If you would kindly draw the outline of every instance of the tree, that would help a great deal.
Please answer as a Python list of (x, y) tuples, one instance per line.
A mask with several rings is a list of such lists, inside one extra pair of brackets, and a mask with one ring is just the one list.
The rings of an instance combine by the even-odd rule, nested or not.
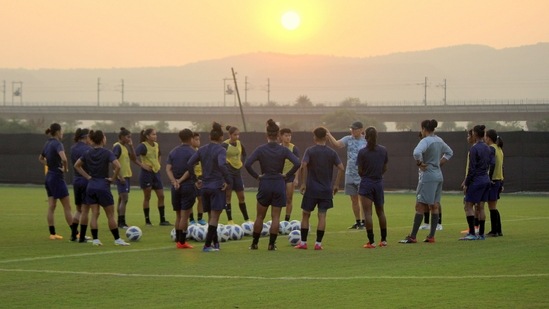
[(448, 121), (444, 121), (441, 126), (435, 130), (440, 131), (446, 131), (448, 132), (453, 131), (457, 131), (457, 127), (456, 122)]
[(313, 107), (313, 104), (309, 97), (305, 95), (300, 95), (296, 100), (294, 106), (297, 107)]
[(339, 106), (344, 107), (357, 107), (363, 105), (367, 105), (361, 103), (359, 98), (352, 97), (348, 97), (342, 101), (339, 105)]
[(468, 122), (467, 127), (468, 129), (472, 129), (475, 125), (485, 125), (486, 129), (486, 130), (491, 129), (493, 129), (499, 132), (502, 131), (523, 131), (524, 129), (523, 125), (518, 121), (504, 121), (498, 122), (492, 121), (488, 121), (483, 123), (478, 123)]
[[(0, 118), (0, 132), (19, 133), (37, 133), (38, 129), (31, 126), (27, 123), (27, 122), (16, 119), (11, 119), (7, 120), (3, 118)], [(42, 132), (44, 132), (45, 128), (42, 128)]]
[(349, 130), (349, 125), (355, 121), (361, 121), (365, 127), (374, 126), (380, 132), (386, 131), (387, 129), (384, 123), (378, 121), (374, 119), (363, 119), (357, 118), (356, 114), (354, 111), (347, 109), (343, 109), (326, 115), (321, 118), (322, 123), (328, 128), (332, 131), (345, 131)]
[(529, 130), (538, 131), (549, 131), (549, 118), (548, 118), (535, 122), (527, 122), (527, 125)]
[(396, 125), (396, 130), (401, 131), (406, 131), (419, 130), (419, 126), (417, 122), (397, 122)]

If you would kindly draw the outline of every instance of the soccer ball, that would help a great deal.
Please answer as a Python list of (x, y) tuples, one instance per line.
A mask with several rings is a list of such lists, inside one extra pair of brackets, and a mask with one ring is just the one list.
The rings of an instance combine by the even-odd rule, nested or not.
[(129, 241), (137, 241), (141, 239), (142, 235), (142, 231), (139, 227), (135, 226), (132, 226), (126, 229), (126, 236)]
[(267, 223), (263, 223), (262, 231), (261, 232), (261, 236), (268, 236), (270, 232), (270, 227)]
[(173, 228), (170, 233), (170, 234), (172, 241), (175, 241), (173, 242), (177, 241), (176, 233), (176, 229), (174, 228)]
[(268, 220), (270, 221), (264, 222), (270, 227), (272, 224), (272, 220)]
[(240, 240), (244, 236), (244, 232), (242, 228), (241, 227), (237, 225), (233, 225), (230, 229), (230, 239), (233, 240)]
[(199, 242), (205, 241), (207, 233), (207, 231), (206, 227), (197, 225), (193, 232), (193, 239)]
[(251, 222), (245, 222), (241, 225), (244, 235), (247, 236), (251, 236), (253, 233), (253, 228), (254, 224)]
[(187, 230), (187, 234), (186, 239), (190, 239), (194, 237), (193, 236), (194, 231), (197, 227), (197, 225), (193, 224), (192, 224), (188, 226)]
[(281, 221), (279, 224), (279, 233), (283, 235), (287, 235), (291, 231), (290, 228), (290, 223), (287, 221)]
[(294, 230), (289, 233), (288, 238), (290, 245), (294, 246), (298, 244), (300, 242), (301, 238), (301, 232), (298, 230)]
[(291, 221), (290, 222), (290, 230), (292, 231), (296, 230), (300, 230), (301, 228), (301, 222), (298, 220), (293, 220)]
[(218, 236), (218, 240), (221, 242), (227, 242), (230, 238), (230, 229), (229, 229), (224, 226), (222, 227), (218, 227), (217, 232)]

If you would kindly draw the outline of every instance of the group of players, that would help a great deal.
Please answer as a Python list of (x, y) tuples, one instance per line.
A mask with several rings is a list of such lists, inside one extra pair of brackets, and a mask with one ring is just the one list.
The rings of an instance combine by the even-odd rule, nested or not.
[[(171, 183), (172, 207), (176, 214), (175, 224), (177, 248), (189, 249), (194, 247), (186, 242), (188, 224), (194, 222), (193, 206), (198, 201), (197, 222), (204, 225), (203, 212), (208, 214), (208, 227), (203, 252), (219, 251), (217, 228), (221, 213), (225, 210), (229, 224), (233, 224), (231, 206), (231, 194), (235, 190), (244, 220), (249, 221), (245, 199), (241, 171), (243, 166), (251, 176), (259, 181), (251, 250), (258, 249), (263, 223), (270, 206), (272, 222), (269, 233), (268, 250), (275, 250), (282, 208), (286, 208), (285, 221), (291, 218), (293, 190), (299, 183), (302, 200), (301, 240), (295, 249), (307, 249), (310, 215), (318, 206), (318, 221), (314, 250), (321, 250), (326, 223), (326, 211), (333, 207), (333, 197), (345, 172), (345, 193), (349, 196), (356, 221), (351, 228), (365, 229), (368, 241), (363, 247), (368, 249), (387, 246), (387, 224), (384, 212), (383, 174), (387, 171), (388, 155), (385, 147), (377, 143), (377, 130), (373, 127), (364, 128), (360, 121), (350, 124), (350, 134), (338, 140), (323, 126), (313, 130), (314, 146), (308, 147), (300, 161), (297, 146), (291, 143), (291, 129), (282, 129), (270, 118), (266, 125), (267, 143), (258, 147), (248, 156), (240, 140), (238, 127), (226, 126), (230, 138), (224, 141), (224, 132), (220, 124), (214, 122), (209, 135), (209, 143), (201, 148), (199, 135), (187, 129), (179, 131), (181, 144), (170, 151), (166, 164), (166, 171)], [(157, 195), (160, 225), (172, 226), (165, 218), (163, 186), (160, 175), (161, 163), (156, 131), (150, 128), (140, 132), (140, 145), (134, 150), (130, 132), (122, 127), (112, 151), (105, 149), (106, 137), (101, 130), (78, 129), (75, 133), (75, 143), (71, 149), (71, 157), (75, 170), (73, 185), (76, 212), (72, 214), (67, 187), (63, 179), (63, 173), (68, 171), (68, 162), (61, 141), (63, 134), (60, 124), (54, 123), (45, 131), (50, 137), (38, 159), (47, 167), (45, 187), (48, 195), (48, 221), (51, 239), (63, 239), (56, 232), (53, 217), (57, 199), (63, 206), (66, 220), (71, 229), (71, 241), (87, 242), (86, 233), (90, 208), (92, 210), (91, 223), (92, 244), (99, 245), (97, 222), (100, 206), (104, 209), (115, 245), (130, 245), (119, 236), (119, 228), (127, 228), (125, 213), (130, 187), (131, 161), (140, 166), (139, 182), (144, 195), (143, 208), (146, 225), (152, 225), (149, 215), (149, 207), (152, 191)], [(484, 239), (484, 203), (488, 202), (493, 227), (487, 236), (502, 236), (500, 215), (496, 207), (503, 184), (503, 161), (502, 142), (493, 129), (485, 132), (485, 127), (478, 125), (470, 131), (470, 142), (475, 141), (468, 156), (466, 177), (463, 183), (466, 216), (469, 229), (463, 240)], [(437, 126), (436, 120), (426, 120), (421, 123), (421, 140), (413, 152), (419, 171), (414, 222), (411, 233), (400, 243), (414, 243), (425, 212), (431, 212), (430, 232), (424, 242), (433, 242), (440, 215), (440, 202), (443, 180), (441, 166), (454, 155), (450, 147), (433, 132)], [(376, 246), (373, 229), (372, 205), (379, 219), (381, 240)], [(335, 151), (326, 145), (328, 141), (336, 148), (347, 148), (347, 166), (345, 167)], [(119, 195), (117, 204), (118, 222), (114, 219), (114, 199), (109, 188), (114, 182), (117, 186)], [(254, 162), (259, 162), (259, 173), (253, 168)], [(334, 168), (338, 174), (333, 182)]]

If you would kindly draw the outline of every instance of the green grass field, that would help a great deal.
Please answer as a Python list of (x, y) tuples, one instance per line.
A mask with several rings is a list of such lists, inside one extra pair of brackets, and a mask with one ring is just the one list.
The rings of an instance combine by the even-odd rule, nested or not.
[[(60, 204), (56, 212), (57, 233), (65, 236), (65, 240), (49, 241), (46, 219), (46, 197), (43, 187), (2, 186), (0, 190), (2, 198), (0, 234), (0, 308), (65, 308), (74, 307), (119, 308), (199, 307), (212, 308), (417, 308), (549, 308), (549, 240), (547, 236), (549, 219), (548, 196), (504, 194), (499, 204), (502, 219), (504, 237), (468, 242), (457, 240), (466, 226), (461, 194), (444, 194), (443, 199), (443, 231), (436, 232), (436, 244), (421, 243), (406, 245), (397, 242), (410, 231), (413, 216), (414, 194), (395, 193), (386, 195), (389, 247), (364, 250), (366, 232), (346, 229), (353, 221), (348, 197), (342, 194), (335, 196), (335, 208), (328, 212), (328, 225), (323, 243), (324, 251), (292, 249), (285, 236), (279, 236), (277, 252), (266, 251), (268, 239), (262, 237), (258, 251), (247, 250), (252, 238), (224, 243), (219, 253), (203, 253), (198, 242), (193, 250), (177, 250), (169, 235), (171, 227), (145, 227), (141, 208), (142, 194), (136, 187), (131, 191), (127, 222), (141, 227), (144, 234), (142, 239), (128, 247), (114, 247), (104, 214), (100, 218), (100, 238), (105, 245), (101, 247), (68, 242), (69, 229), (64, 222)], [(255, 192), (246, 192), (249, 213), (255, 214)], [(152, 223), (158, 223), (158, 214), (154, 206), (151, 211)], [(237, 208), (233, 210), (235, 221), (242, 223), (241, 215)], [(374, 215), (374, 231), (379, 242), (378, 220)], [(314, 241), (316, 218), (313, 218), (310, 240)], [(299, 206), (295, 208), (292, 219), (300, 219)], [(175, 215), (169, 210), (167, 218), (173, 223)], [(301, 196), (297, 193), (295, 205), (300, 205)], [(418, 238), (426, 237), (426, 231), (420, 231)], [(491, 228), (487, 219), (487, 231)], [(165, 205), (170, 205), (169, 196)]]

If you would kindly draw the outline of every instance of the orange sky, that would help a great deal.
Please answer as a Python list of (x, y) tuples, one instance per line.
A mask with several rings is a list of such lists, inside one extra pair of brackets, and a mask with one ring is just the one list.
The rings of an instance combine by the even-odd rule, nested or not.
[[(548, 0), (312, 0), (308, 1), (286, 0), (115, 0), (2, 0), (0, 12), (0, 68), (79, 68), (150, 67), (182, 65), (192, 62), (257, 51), (296, 54), (312, 54), (363, 57), (465, 44), (481, 44), (499, 48), (511, 47), (549, 41)], [(282, 14), (290, 10), (296, 11), (301, 16), (301, 26), (296, 30), (290, 31), (283, 28), (280, 21)]]

